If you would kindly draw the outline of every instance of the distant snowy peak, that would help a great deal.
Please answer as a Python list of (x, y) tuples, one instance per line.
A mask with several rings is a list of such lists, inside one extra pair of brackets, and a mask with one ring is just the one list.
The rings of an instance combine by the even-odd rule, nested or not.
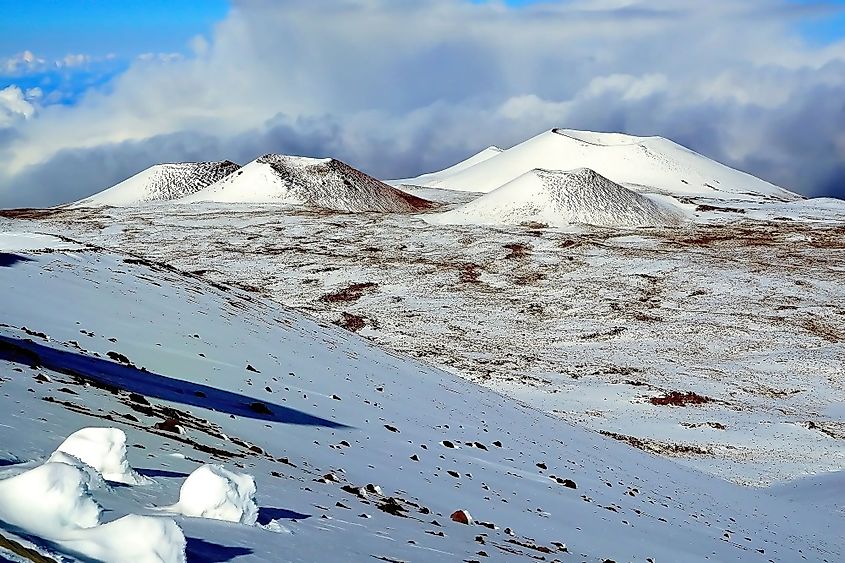
[(245, 165), (242, 169), (199, 192), (183, 199), (179, 202), (274, 203), (294, 204), (346, 212), (413, 212), (427, 209), (433, 206), (431, 202), (400, 191), (340, 161), (331, 158), (321, 159), (273, 154), (267, 154)]
[(411, 184), (465, 191), (490, 192), (533, 169), (566, 170), (589, 168), (617, 183), (639, 191), (657, 192), (672, 195), (698, 195), (730, 199), (768, 199), (788, 201), (800, 199), (798, 195), (753, 176), (721, 164), (662, 137), (641, 137), (617, 133), (601, 133), (563, 129), (552, 129), (490, 157), (452, 172), (443, 171), (407, 181)]
[(131, 206), (150, 202), (167, 201), (181, 198), (197, 192), (205, 188), (239, 169), (239, 165), (226, 159), (226, 161), (204, 162), (167, 163), (154, 165), (106, 190), (71, 204), (74, 207), (117, 206)]
[(389, 181), (391, 184), (396, 185), (406, 184), (411, 185), (427, 185), (431, 183), (436, 182), (450, 175), (485, 161), (503, 152), (503, 149), (495, 146), (491, 146), (458, 163), (439, 171), (425, 174), (414, 178)]
[(501, 187), (451, 211), (428, 217), (431, 222), (453, 224), (518, 224), (530, 222), (538, 222), (556, 226), (579, 224), (613, 227), (653, 227), (679, 224), (682, 215), (676, 210), (617, 184), (590, 169), (581, 168), (569, 171), (534, 169), (505, 184)]

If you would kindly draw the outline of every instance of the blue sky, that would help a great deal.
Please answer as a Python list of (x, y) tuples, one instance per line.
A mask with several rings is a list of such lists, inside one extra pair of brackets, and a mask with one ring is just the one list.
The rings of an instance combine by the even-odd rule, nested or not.
[(47, 58), (59, 58), (69, 53), (86, 53), (94, 55), (113, 53), (121, 57), (130, 57), (143, 52), (160, 52), (183, 51), (189, 38), (196, 34), (207, 34), (215, 23), (224, 18), (229, 8), (227, 0), (0, 0), (0, 55), (9, 55), (27, 49)]

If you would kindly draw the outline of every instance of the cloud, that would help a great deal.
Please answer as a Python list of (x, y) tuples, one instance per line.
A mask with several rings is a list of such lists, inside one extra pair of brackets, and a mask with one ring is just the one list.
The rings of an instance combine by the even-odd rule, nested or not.
[(807, 17), (823, 17), (832, 9), (821, 2), (799, 6), (787, 0), (684, 2), (677, 0), (571, 0), (511, 8), (501, 2), (474, 3), (467, 0), (311, 0), (239, 0), (210, 37), (192, 40), (193, 55), (183, 59), (155, 56), (138, 61), (103, 88), (90, 91), (74, 104), (45, 106), (30, 119), (15, 121), (15, 134), (0, 140), (0, 158), (8, 164), (0, 175), (0, 204), (58, 203), (94, 192), (159, 160), (234, 158), (245, 161), (264, 152), (277, 151), (336, 156), (380, 176), (404, 176), (444, 166), (491, 144), (508, 146), (550, 127), (561, 126), (667, 136), (698, 151), (807, 194), (843, 194), (845, 67), (845, 42), (818, 45), (807, 41), (799, 32)]
[(30, 100), (40, 97), (41, 93), (39, 89), (34, 89), (30, 90), (25, 93), (17, 86), (10, 86), (0, 90), (0, 129), (8, 128), (15, 124), (19, 121), (33, 117), (35, 113), (35, 107)]
[(29, 50), (26, 50), (10, 57), (0, 58), (0, 76), (17, 76), (41, 70), (48, 64), (45, 59), (38, 57)]

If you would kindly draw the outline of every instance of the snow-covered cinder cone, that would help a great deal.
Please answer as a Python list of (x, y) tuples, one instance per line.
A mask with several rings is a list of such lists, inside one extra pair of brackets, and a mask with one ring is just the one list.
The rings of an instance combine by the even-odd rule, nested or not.
[(240, 523), (251, 526), (257, 522), (258, 508), (255, 501), (256, 486), (252, 475), (231, 472), (218, 465), (203, 465), (191, 473), (181, 487), (179, 502), (162, 510), (177, 512), (187, 516), (214, 519)]
[(575, 224), (584, 224), (611, 227), (659, 227), (679, 224), (682, 218), (679, 209), (616, 184), (592, 170), (583, 168), (569, 171), (532, 170), (499, 188), (455, 209), (439, 214), (426, 216), (426, 220), (432, 223), (455, 224), (520, 224), (528, 222), (535, 222), (564, 227)]
[(267, 154), (249, 163), (236, 173), (231, 174), (200, 191), (179, 200), (180, 203), (208, 202), (227, 203), (278, 203), (313, 207), (345, 212), (409, 212), (422, 211), (433, 207), (432, 202), (413, 196), (386, 184), (340, 161), (330, 158), (322, 159), (274, 154)]
[[(126, 435), (122, 430), (114, 428), (84, 428), (72, 434), (58, 447), (54, 456), (61, 453), (68, 454), (80, 460), (100, 473), (105, 480), (133, 485), (142, 484), (148, 482), (145, 478), (137, 474), (130, 466), (126, 457)], [(55, 461), (63, 461), (61, 458)], [(49, 461), (55, 460), (51, 457)]]
[(101, 509), (91, 496), (88, 489), (88, 475), (78, 468), (64, 463), (47, 463), (11, 478), (0, 480), (0, 520), (39, 536), (50, 538), (60, 537), (67, 528), (90, 528), (98, 525)]
[(71, 207), (132, 206), (173, 200), (196, 193), (239, 169), (239, 165), (229, 161), (213, 162), (162, 163), (150, 167), (106, 190), (70, 204)]

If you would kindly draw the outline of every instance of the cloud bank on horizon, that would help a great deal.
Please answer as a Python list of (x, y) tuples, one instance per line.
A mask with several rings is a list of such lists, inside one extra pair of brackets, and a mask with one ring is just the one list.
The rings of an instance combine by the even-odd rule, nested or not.
[[(828, 25), (842, 16), (842, 3), (771, 0), (684, 2), (677, 0), (578, 0), (515, 4), (461, 0), (234, 0), (228, 14), (205, 36), (194, 36), (185, 55), (146, 55), (91, 77), (90, 66), (111, 62), (79, 55), (47, 62), (21, 44), (19, 54), (0, 59), (0, 162), (0, 207), (54, 205), (92, 194), (156, 162), (229, 159), (243, 162), (267, 152), (337, 157), (378, 177), (400, 177), (440, 168), (492, 144), (506, 147), (553, 126), (665, 136), (706, 155), (807, 195), (845, 196), (845, 37), (834, 34), (822, 40), (806, 32), (810, 25)], [(57, 63), (72, 83), (74, 67), (89, 69), (75, 94), (53, 99), (27, 78)]]

